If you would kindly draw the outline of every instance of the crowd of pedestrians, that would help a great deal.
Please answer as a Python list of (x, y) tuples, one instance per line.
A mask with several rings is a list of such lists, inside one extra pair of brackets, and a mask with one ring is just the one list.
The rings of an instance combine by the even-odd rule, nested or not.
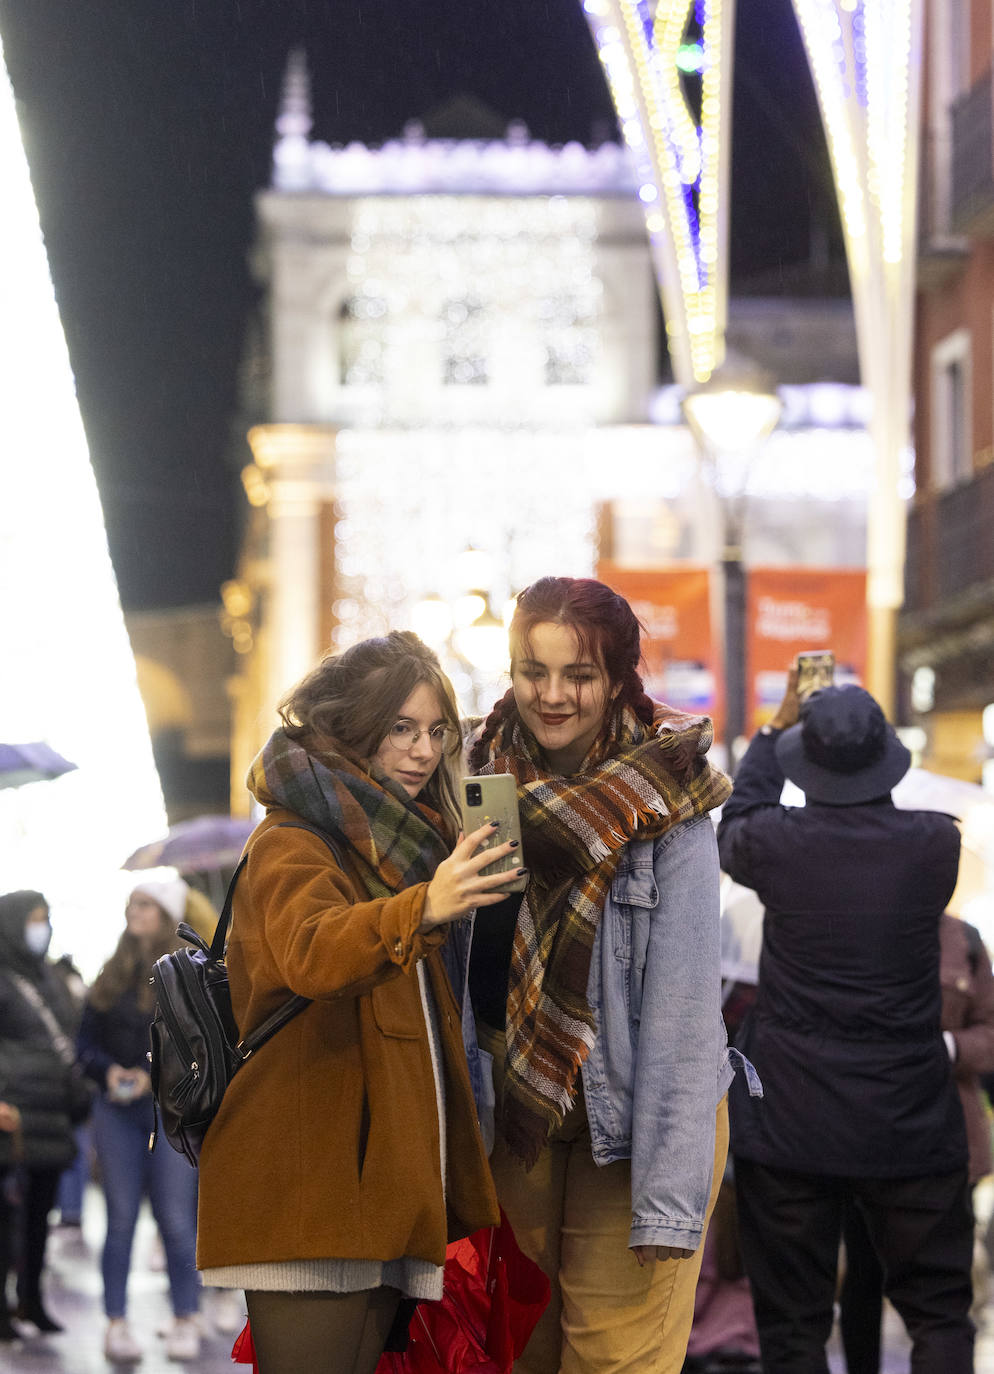
[[(669, 1374), (714, 1368), (822, 1374), (839, 1294), (849, 1374), (879, 1370), (882, 1298), (894, 1305), (910, 1334), (914, 1374), (964, 1374), (973, 1369), (973, 1185), (991, 1169), (990, 1125), (981, 1076), (994, 1072), (994, 983), (989, 955), (975, 929), (945, 914), (958, 871), (960, 833), (950, 816), (895, 808), (890, 795), (911, 761), (874, 699), (859, 686), (827, 687), (801, 700), (793, 667), (781, 707), (751, 742), (731, 783), (709, 761), (711, 723), (649, 699), (640, 676), (640, 626), (629, 604), (599, 581), (548, 577), (521, 592), (510, 627), (511, 686), (483, 720), (464, 721), (436, 656), (412, 634), (397, 631), (325, 658), (287, 694), (247, 782), (261, 814), (235, 885), (227, 965), (235, 1019), (243, 1036), (294, 995), (308, 1001), (232, 1079), (195, 1170), (160, 1137), (150, 1151), (153, 1106), (147, 1056), (154, 961), (176, 949), (193, 894), (183, 880), (135, 884), (118, 944), (90, 988), (49, 956), (49, 908), (39, 891), (0, 896), (0, 1279), (0, 1344), (62, 1328), (46, 1305), (43, 1282), (48, 1224), (58, 1197), (64, 1220), (79, 1212), (79, 1143), (107, 1202), (101, 1261), (108, 1361), (136, 1365), (145, 1353), (128, 1320), (128, 1280), (138, 1208), (148, 1198), (163, 1246), (172, 1320), (163, 1333), (168, 1358), (194, 1365), (200, 1353), (202, 1284), (231, 1295), (246, 1313), (260, 1374), (374, 1374), (383, 1358), (399, 1371), (413, 1312), (444, 1299), (446, 1245), (508, 1219), (522, 1253), (548, 1276), (551, 1296), (514, 1368), (521, 1374)], [(755, 987), (722, 988), (719, 903), (721, 869), (763, 904), (762, 948)], [(522, 838), (461, 819), (462, 777), (513, 777)], [(804, 806), (781, 804), (787, 779), (804, 792)]]

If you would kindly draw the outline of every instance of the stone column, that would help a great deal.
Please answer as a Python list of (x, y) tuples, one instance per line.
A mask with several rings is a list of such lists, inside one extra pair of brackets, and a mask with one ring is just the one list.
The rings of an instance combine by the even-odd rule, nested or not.
[(253, 427), (247, 434), (257, 466), (265, 482), (268, 542), (266, 593), (261, 611), (260, 630), (267, 647), (265, 677), (267, 718), (275, 724), (275, 706), (282, 694), (313, 665), (321, 650), (322, 608), (321, 604), (322, 566), (320, 543), (320, 513), (323, 505), (334, 498), (336, 429), (328, 425), (270, 424)]

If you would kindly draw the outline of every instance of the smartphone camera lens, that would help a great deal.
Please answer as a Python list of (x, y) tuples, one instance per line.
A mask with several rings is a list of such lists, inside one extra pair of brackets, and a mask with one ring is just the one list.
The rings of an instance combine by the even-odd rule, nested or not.
[(467, 783), (465, 789), (466, 806), (476, 807), (482, 805), (482, 789), (480, 784), (472, 783)]

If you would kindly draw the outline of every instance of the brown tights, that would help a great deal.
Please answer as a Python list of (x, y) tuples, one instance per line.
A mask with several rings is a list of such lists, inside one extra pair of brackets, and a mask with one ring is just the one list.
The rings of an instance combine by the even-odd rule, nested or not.
[(395, 1288), (383, 1287), (354, 1293), (247, 1291), (246, 1300), (260, 1374), (372, 1374), (381, 1355), (401, 1296)]

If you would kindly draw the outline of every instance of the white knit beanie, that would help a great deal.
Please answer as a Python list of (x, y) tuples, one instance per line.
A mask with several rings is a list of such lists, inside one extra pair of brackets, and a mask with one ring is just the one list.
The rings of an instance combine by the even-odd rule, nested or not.
[(138, 883), (132, 890), (132, 894), (140, 893), (150, 898), (160, 905), (177, 924), (184, 919), (189, 888), (186, 882), (180, 878), (169, 881), (146, 881)]

